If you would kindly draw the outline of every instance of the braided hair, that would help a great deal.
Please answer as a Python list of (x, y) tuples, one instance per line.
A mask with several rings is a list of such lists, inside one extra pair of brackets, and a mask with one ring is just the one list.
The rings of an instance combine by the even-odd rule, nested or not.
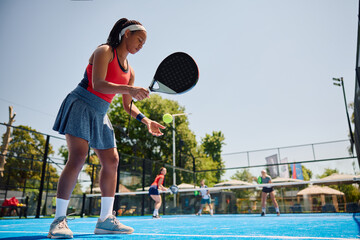
[(112, 48), (116, 48), (120, 43), (121, 41), (119, 37), (121, 30), (131, 25), (135, 25), (134, 24), (138, 25), (142, 25), (141, 23), (135, 20), (129, 20), (125, 18), (122, 18), (118, 20), (113, 27), (108, 37), (106, 44), (110, 45)]

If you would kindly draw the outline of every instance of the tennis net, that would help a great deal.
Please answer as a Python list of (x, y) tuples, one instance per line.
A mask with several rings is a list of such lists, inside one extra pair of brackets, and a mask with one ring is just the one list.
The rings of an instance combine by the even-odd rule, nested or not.
[[(215, 214), (259, 214), (261, 211), (261, 194), (263, 187), (272, 187), (281, 213), (310, 213), (333, 212), (360, 212), (359, 202), (360, 198), (359, 184), (360, 180), (360, 176), (345, 175), (345, 176), (338, 175), (331, 178), (308, 181), (294, 180), (286, 180), (294, 182), (281, 182), (282, 180), (273, 179), (273, 183), (269, 184), (260, 184), (244, 182), (239, 183), (235, 181), (228, 185), (226, 182), (217, 184), (213, 187), (206, 188), (210, 193), (211, 204)], [(171, 194), (168, 192), (161, 192), (162, 204), (159, 214), (194, 214), (198, 212), (201, 206), (201, 195), (197, 186), (187, 188), (179, 188), (178, 194)], [(152, 214), (154, 206), (154, 202), (147, 193), (149, 192), (140, 190), (132, 192), (124, 192), (116, 193), (116, 199), (114, 205), (114, 209), (119, 216), (130, 215), (143, 215)], [(83, 213), (86, 215), (99, 215), (101, 198), (101, 194), (89, 194), (84, 196), (84, 204)], [(273, 203), (268, 194), (266, 202), (267, 213), (275, 213), (275, 208)], [(204, 204), (203, 213), (209, 213), (209, 204)]]

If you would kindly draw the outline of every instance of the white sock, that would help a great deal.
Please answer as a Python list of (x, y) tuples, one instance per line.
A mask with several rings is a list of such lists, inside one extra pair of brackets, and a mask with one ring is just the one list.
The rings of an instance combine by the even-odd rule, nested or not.
[(56, 198), (56, 206), (55, 219), (60, 218), (58, 217), (66, 216), (68, 205), (70, 200), (60, 199), (61, 198)]
[(280, 213), (279, 208), (275, 208), (277, 213)]
[(153, 216), (157, 216), (158, 214), (158, 209), (154, 209)]
[(101, 197), (101, 207), (100, 216), (100, 220), (103, 221), (110, 215), (112, 215), (113, 209), (114, 197)]
[(210, 212), (211, 216), (213, 213), (213, 209), (211, 209)]
[(202, 209), (201, 207), (198, 213), (201, 214), (202, 213)]
[(262, 212), (266, 213), (266, 208), (262, 208)]

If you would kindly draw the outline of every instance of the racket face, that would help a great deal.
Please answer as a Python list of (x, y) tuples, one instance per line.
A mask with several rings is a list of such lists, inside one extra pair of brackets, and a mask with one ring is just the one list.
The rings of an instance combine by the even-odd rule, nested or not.
[[(183, 93), (189, 90), (195, 86), (198, 81), (199, 76), (199, 72), (198, 67), (196, 63), (192, 57), (185, 53), (181, 52), (177, 52), (172, 54), (167, 57), (162, 61), (157, 69), (152, 82), (149, 89), (154, 92), (161, 92), (171, 94), (176, 94)], [(154, 88), (154, 84), (158, 84), (158, 88)]]
[(178, 192), (178, 187), (174, 185), (173, 184), (170, 188), (170, 189), (173, 194), (177, 194)]

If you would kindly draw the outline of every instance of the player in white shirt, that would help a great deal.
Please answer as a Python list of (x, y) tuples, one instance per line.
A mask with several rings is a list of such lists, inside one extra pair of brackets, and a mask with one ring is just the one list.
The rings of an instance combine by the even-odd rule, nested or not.
[(202, 210), (205, 206), (205, 204), (208, 204), (210, 209), (210, 215), (213, 215), (213, 209), (211, 203), (211, 199), (209, 190), (206, 189), (208, 188), (205, 184), (205, 180), (201, 180), (201, 184), (200, 189), (199, 191), (202, 197), (201, 202), (201, 206), (199, 212), (195, 214), (199, 216), (200, 216), (202, 212)]

